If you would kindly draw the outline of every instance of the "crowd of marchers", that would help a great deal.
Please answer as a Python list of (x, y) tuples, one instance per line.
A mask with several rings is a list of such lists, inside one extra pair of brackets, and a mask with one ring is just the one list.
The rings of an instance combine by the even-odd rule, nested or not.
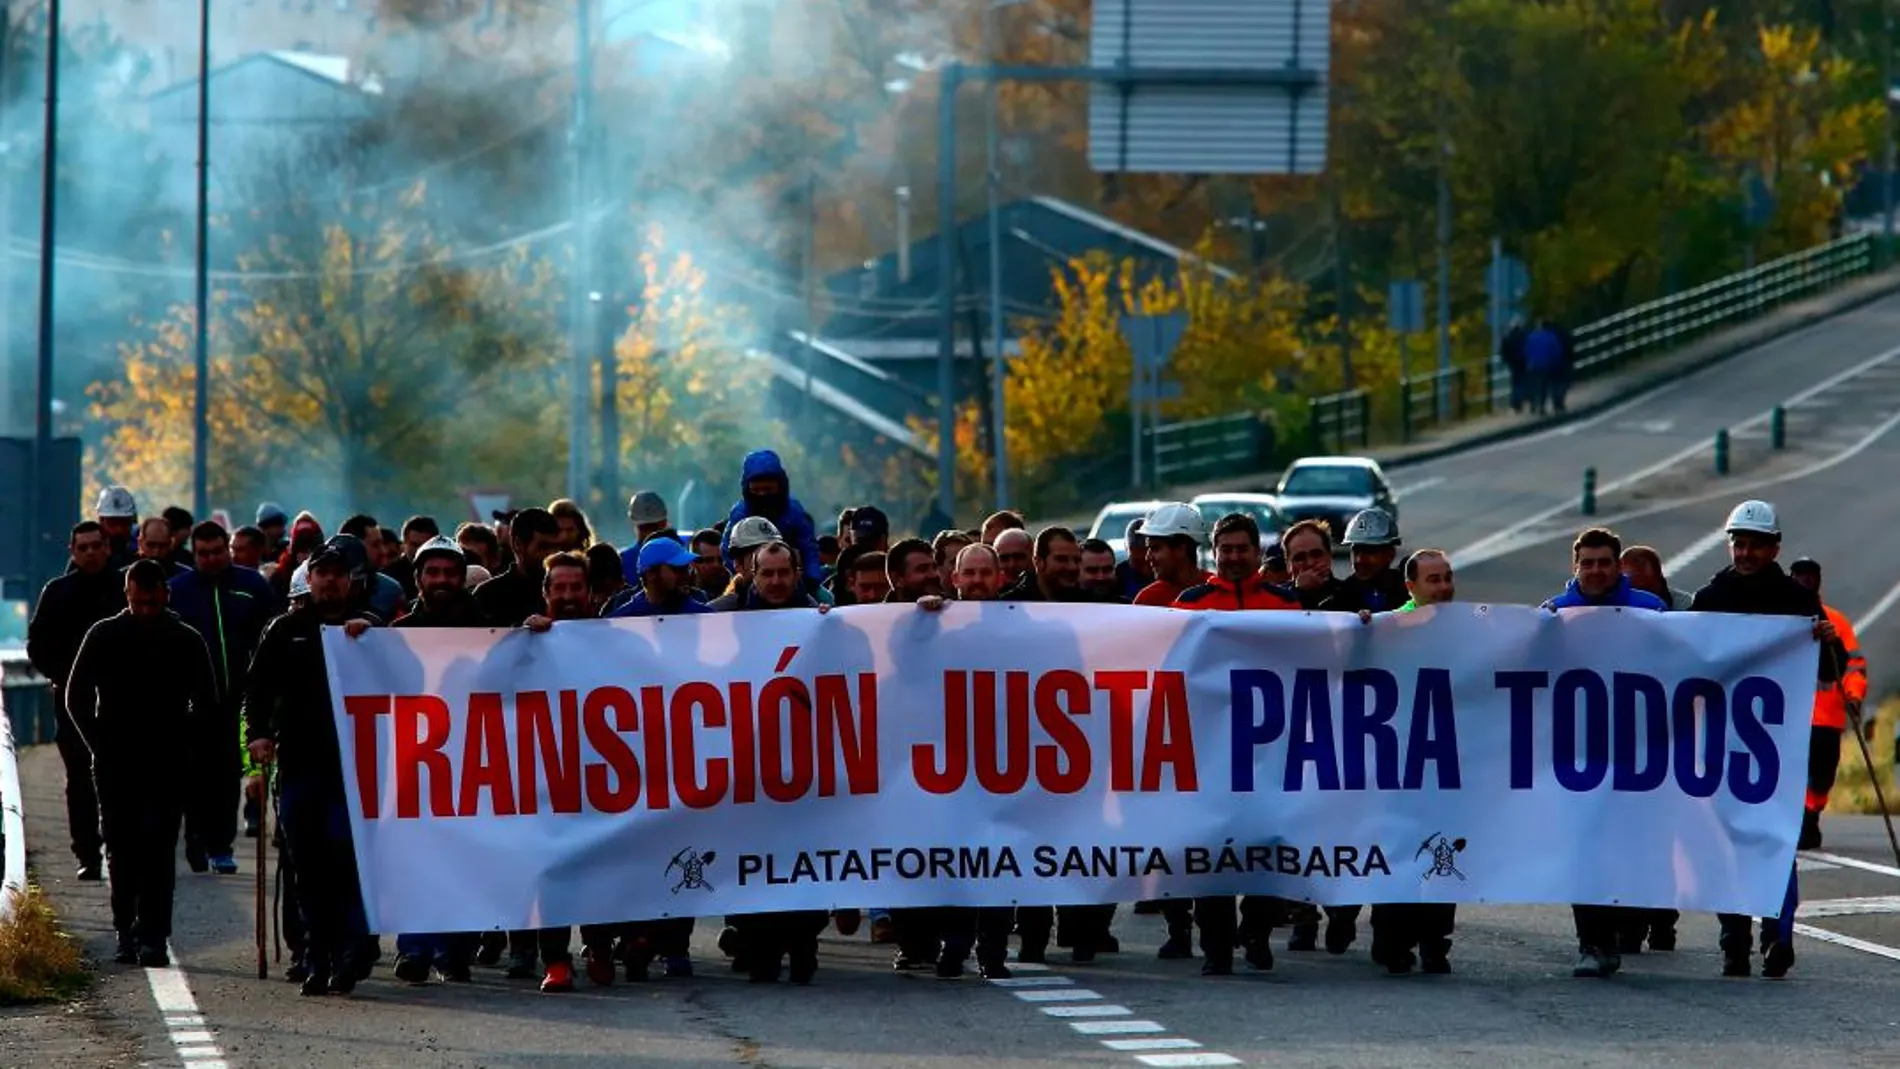
[[(508, 511), (449, 530), (421, 514), (393, 529), (358, 514), (327, 535), (317, 517), (266, 503), (237, 531), (174, 509), (143, 520), (128, 489), (108, 486), (90, 518), (72, 528), (70, 569), (43, 588), (29, 627), (29, 658), (54, 686), (72, 846), (81, 880), (108, 879), (119, 963), (167, 965), (179, 835), (192, 873), (236, 874), (238, 838), (268, 835), (275, 850), (279, 923), (292, 960), (286, 976), (307, 995), (346, 994), (371, 975), (384, 950), (363, 915), (320, 629), (329, 624), (357, 636), (374, 627), (519, 627), (543, 633), (559, 621), (724, 612), (811, 611), (882, 601), (938, 612), (951, 599), (1133, 604), (1185, 611), (1295, 611), (1355, 613), (1364, 625), (1456, 599), (1453, 560), (1441, 549), (1402, 550), (1395, 520), (1376, 508), (1357, 514), (1338, 535), (1350, 564), (1341, 572), (1332, 528), (1304, 520), (1267, 539), (1250, 515), (1234, 513), (1211, 524), (1188, 503), (1166, 503), (1128, 525), (1124, 560), (1107, 543), (1052, 525), (1031, 533), (1021, 514), (1000, 510), (976, 527), (896, 539), (888, 515), (871, 504), (845, 510), (825, 532), (795, 498), (779, 458), (764, 450), (745, 458), (738, 499), (723, 522), (695, 532), (677, 531), (659, 494), (635, 493), (627, 507), (633, 543), (619, 549), (600, 540), (575, 502)], [(1821, 566), (1807, 558), (1781, 565), (1782, 531), (1771, 504), (1747, 500), (1726, 522), (1729, 563), (1692, 594), (1670, 585), (1655, 551), (1593, 526), (1570, 545), (1571, 580), (1544, 607), (1617, 606), (1635, 610), (1774, 614), (1809, 618), (1821, 646), (1801, 846), (1815, 847), (1846, 728), (1860, 729), (1867, 671), (1848, 621), (1823, 604)], [(1065, 907), (869, 909), (868, 938), (894, 947), (893, 968), (959, 978), (972, 958), (984, 978), (1008, 977), (1011, 963), (1044, 962), (1053, 943), (1081, 962), (1119, 952), (1113, 904)], [(1200, 958), (1205, 975), (1272, 969), (1274, 930), (1288, 928), (1284, 951), (1346, 953), (1358, 939), (1361, 909), (1226, 895), (1135, 904), (1166, 921), (1162, 959)], [(560, 993), (576, 986), (575, 932), (554, 929), (397, 934), (392, 973), (404, 983), (468, 982), (479, 965)], [(758, 982), (812, 980), (824, 929), (855, 935), (867, 911), (758, 913), (725, 918), (716, 943), (734, 968)], [(580, 969), (596, 984), (692, 976), (691, 918), (581, 926)], [(1370, 959), (1391, 972), (1449, 973), (1455, 906), (1381, 903), (1370, 908)], [(1609, 977), (1627, 954), (1676, 948), (1676, 912), (1576, 904), (1577, 976)], [(1778, 918), (1719, 917), (1723, 975), (1749, 977), (1759, 950), (1762, 976), (1785, 976), (1793, 962), (1794, 873)]]

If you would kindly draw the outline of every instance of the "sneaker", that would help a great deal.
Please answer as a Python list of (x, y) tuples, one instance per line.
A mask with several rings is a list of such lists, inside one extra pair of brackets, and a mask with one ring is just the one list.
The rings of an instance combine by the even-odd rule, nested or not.
[(100, 860), (95, 859), (88, 861), (81, 861), (77, 866), (75, 875), (78, 880), (86, 882), (99, 882), (103, 880), (103, 866)]
[(1259, 971), (1272, 971), (1274, 964), (1274, 957), (1267, 937), (1249, 941), (1245, 947), (1244, 958), (1248, 965)]
[(869, 938), (873, 944), (891, 944), (896, 942), (896, 927), (889, 916), (880, 916), (873, 920), (870, 927)]
[(911, 955), (900, 949), (894, 956), (892, 963), (892, 970), (900, 972), (914, 971), (934, 968), (935, 958), (925, 955)]
[(1795, 957), (1794, 949), (1790, 943), (1776, 941), (1770, 945), (1764, 957), (1762, 977), (1772, 979), (1780, 979), (1785, 977), (1794, 963)]
[(1164, 960), (1185, 960), (1194, 957), (1190, 936), (1185, 933), (1171, 931), (1167, 938), (1157, 951), (1157, 958)]
[[(583, 947), (583, 958), (587, 977), (594, 986), (611, 986), (616, 978), (616, 966), (610, 951), (595, 947)], [(640, 980), (645, 978), (646, 961), (637, 961)], [(634, 979), (635, 962), (629, 962), (628, 969), (629, 980)]]
[(506, 948), (506, 938), (504, 933), (496, 932), (482, 935), (475, 957), (475, 963), (487, 967), (493, 967), (499, 964), (502, 955)]
[(1819, 812), (1804, 809), (1798, 840), (1798, 850), (1818, 850), (1823, 844), (1823, 839), (1819, 824)]
[(461, 984), (472, 983), (472, 974), (469, 966), (465, 964), (440, 965), (437, 970), (437, 974), (444, 982)]
[(664, 960), (663, 975), (668, 978), (691, 978), (694, 974), (694, 968), (691, 957), (669, 957)]
[(300, 985), (300, 995), (306, 997), (320, 997), (328, 993), (330, 984), (328, 974), (307, 971), (305, 976)]
[(811, 983), (818, 968), (817, 954), (814, 950), (793, 953), (789, 955), (788, 966), (788, 978), (793, 984), (806, 985)]
[(997, 962), (979, 963), (979, 976), (986, 980), (997, 980), (1010, 979), (1013, 973), (1006, 963), (997, 960)]
[(234, 875), (238, 873), (238, 865), (234, 857), (229, 854), (221, 854), (209, 857), (209, 866), (212, 872), (219, 875)]
[(1613, 970), (1608, 968), (1605, 954), (1591, 951), (1584, 951), (1572, 971), (1573, 978), (1607, 978)]
[(119, 934), (117, 940), (114, 961), (119, 964), (131, 965), (137, 964), (139, 957), (139, 948), (133, 937), (128, 934)]
[(430, 966), (428, 961), (422, 957), (411, 955), (403, 955), (398, 958), (393, 968), (394, 978), (411, 985), (422, 985), (428, 982), (430, 975)]
[(1344, 955), (1356, 939), (1356, 922), (1352, 921), (1329, 919), (1326, 924), (1325, 935), (1325, 948), (1329, 954)]
[(358, 967), (352, 965), (339, 968), (331, 978), (328, 987), (329, 993), (341, 996), (347, 996), (351, 994), (359, 981), (358, 974)]
[(540, 992), (545, 993), (565, 993), (574, 991), (574, 978), (571, 964), (564, 962), (549, 964), (540, 985)]

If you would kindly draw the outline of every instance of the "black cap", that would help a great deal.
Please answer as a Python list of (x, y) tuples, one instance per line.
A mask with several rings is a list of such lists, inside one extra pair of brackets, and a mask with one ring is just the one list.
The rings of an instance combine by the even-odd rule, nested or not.
[(854, 544), (873, 545), (889, 537), (890, 533), (890, 521), (886, 514), (874, 506), (861, 506), (854, 510), (850, 526)]
[(352, 579), (366, 578), (369, 573), (369, 560), (366, 548), (361, 540), (350, 534), (336, 534), (325, 542), (310, 558), (309, 565), (313, 571), (322, 564), (332, 560), (339, 560), (344, 564)]
[(1818, 562), (1811, 558), (1803, 557), (1793, 562), (1789, 567), (1790, 574), (1799, 575), (1811, 575), (1817, 577), (1821, 576), (1822, 570)]
[(497, 522), (504, 523), (512, 523), (513, 519), (523, 510), (510, 508), (512, 509), (498, 509), (491, 512), (492, 519)]

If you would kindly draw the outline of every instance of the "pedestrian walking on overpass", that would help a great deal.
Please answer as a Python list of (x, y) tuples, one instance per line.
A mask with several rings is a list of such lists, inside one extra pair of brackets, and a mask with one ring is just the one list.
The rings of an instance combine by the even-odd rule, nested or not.
[[(1814, 590), (1793, 579), (1777, 562), (1783, 536), (1774, 507), (1765, 501), (1748, 500), (1735, 507), (1725, 524), (1731, 563), (1697, 591), (1691, 611), (1796, 616), (1812, 620), (1814, 638), (1822, 644), (1816, 689), (1830, 689), (1839, 684), (1848, 653)], [(1797, 874), (1791, 870), (1780, 917), (1762, 919), (1761, 945), (1763, 977), (1778, 978), (1785, 976), (1796, 959), (1792, 939), (1798, 892)], [(1724, 955), (1723, 976), (1744, 977), (1751, 976), (1752, 922), (1745, 914), (1720, 914), (1720, 945)]]
[(66, 686), (68, 714), (90, 750), (109, 866), (112, 916), (118, 942), (115, 961), (158, 968), (170, 964), (166, 949), (171, 930), (177, 842), (201, 735), (196, 724), (217, 715), (220, 697), (207, 650), (199, 634), (167, 609), (168, 593), (163, 563), (149, 559), (134, 562), (124, 573), (125, 610), (91, 627), (81, 645)]

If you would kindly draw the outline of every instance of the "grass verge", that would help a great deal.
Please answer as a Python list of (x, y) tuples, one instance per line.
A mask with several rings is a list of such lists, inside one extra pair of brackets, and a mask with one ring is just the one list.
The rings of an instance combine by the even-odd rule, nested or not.
[[(1878, 814), (1880, 809), (1868, 768), (1859, 745), (1853, 738), (1851, 726), (1843, 740), (1836, 782), (1829, 796), (1828, 813)], [(1896, 720), (1900, 720), (1900, 697), (1886, 700), (1878, 709), (1874, 736), (1868, 743), (1879, 778), (1879, 784), (1890, 810), (1900, 811), (1900, 793), (1896, 792), (1894, 772)]]
[(40, 888), (30, 886), (23, 892), (14, 892), (11, 917), (0, 926), (0, 1006), (69, 999), (84, 990), (90, 982), (77, 942), (59, 930), (51, 903)]

